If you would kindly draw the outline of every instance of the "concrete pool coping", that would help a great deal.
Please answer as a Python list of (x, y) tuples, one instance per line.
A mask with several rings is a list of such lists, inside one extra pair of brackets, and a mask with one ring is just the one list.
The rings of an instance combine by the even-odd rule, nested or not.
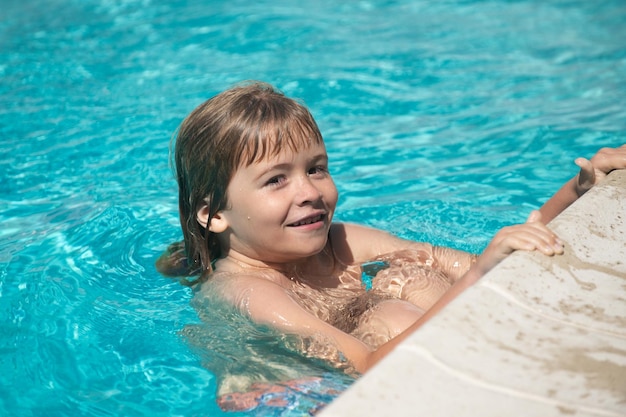
[(549, 225), (566, 243), (566, 254), (556, 257), (546, 257), (536, 253), (516, 252), (456, 299), (434, 318), (412, 335), (318, 415), (322, 417), (365, 416), (499, 416), (626, 416), (626, 170), (615, 171), (556, 218)]

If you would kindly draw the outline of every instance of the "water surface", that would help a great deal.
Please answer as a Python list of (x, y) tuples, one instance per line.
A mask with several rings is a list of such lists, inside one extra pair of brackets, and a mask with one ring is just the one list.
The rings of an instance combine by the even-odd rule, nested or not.
[[(148, 1), (6, 0), (0, 25), (0, 220), (0, 310), (4, 318), (0, 340), (0, 415), (103, 415), (222, 415), (215, 403), (216, 371), (205, 361), (212, 354), (190, 345), (180, 331), (200, 322), (190, 303), (190, 290), (158, 275), (152, 264), (167, 244), (180, 238), (175, 184), (168, 165), (168, 142), (182, 118), (199, 103), (240, 80), (255, 79), (269, 82), (309, 105), (327, 141), (332, 171), (341, 194), (337, 219), (376, 226), (405, 237), (480, 252), (497, 229), (522, 220), (577, 171), (572, 159), (626, 142), (626, 4), (622, 1), (459, 0), (433, 1), (319, 1), (305, 6), (286, 1)], [(304, 373), (328, 372), (317, 364), (303, 364), (292, 358), (288, 362)], [(299, 416), (303, 411), (293, 404), (274, 413)], [(344, 387), (350, 382), (332, 372), (326, 377)], [(233, 343), (231, 359), (242, 356), (242, 345)]]

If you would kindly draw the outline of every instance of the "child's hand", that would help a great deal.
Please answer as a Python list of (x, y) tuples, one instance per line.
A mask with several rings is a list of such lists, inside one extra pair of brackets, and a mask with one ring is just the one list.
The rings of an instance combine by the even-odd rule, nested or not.
[(585, 158), (578, 158), (574, 161), (581, 169), (578, 175), (576, 183), (576, 191), (579, 197), (607, 176), (610, 171), (617, 169), (622, 169), (626, 168), (626, 144), (616, 148), (601, 148), (589, 161)]
[(502, 228), (494, 237), (485, 250), (477, 260), (477, 265), (482, 275), (494, 267), (511, 253), (517, 250), (522, 250), (531, 251), (536, 250), (546, 255), (550, 256), (562, 254), (564, 250), (563, 244), (554, 233), (541, 222), (541, 213), (538, 211), (532, 211), (526, 223)]

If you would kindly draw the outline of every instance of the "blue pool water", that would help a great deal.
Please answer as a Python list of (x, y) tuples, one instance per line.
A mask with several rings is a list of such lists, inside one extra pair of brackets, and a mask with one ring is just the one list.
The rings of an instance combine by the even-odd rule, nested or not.
[[(369, 224), (406, 237), (479, 252), (498, 228), (521, 220), (575, 173), (574, 158), (626, 142), (626, 3), (622, 0), (593, 1), (575, 0), (316, 1), (304, 6), (292, 1), (4, 0), (0, 22), (0, 235), (0, 415), (23, 416), (226, 416), (215, 403), (216, 376), (243, 363), (250, 374), (265, 374), (267, 363), (284, 363), (302, 375), (322, 375), (340, 392), (352, 381), (321, 366), (283, 355), (266, 334), (250, 328), (239, 334), (229, 333), (230, 316), (202, 324), (190, 303), (191, 291), (159, 275), (152, 264), (167, 244), (181, 237), (177, 217), (176, 186), (168, 166), (168, 141), (183, 117), (200, 102), (240, 80), (262, 79), (307, 102), (326, 139), (333, 173), (341, 194), (337, 219)], [(303, 415), (312, 402), (329, 402), (335, 393), (292, 398), (287, 407), (246, 413), (250, 415)]]

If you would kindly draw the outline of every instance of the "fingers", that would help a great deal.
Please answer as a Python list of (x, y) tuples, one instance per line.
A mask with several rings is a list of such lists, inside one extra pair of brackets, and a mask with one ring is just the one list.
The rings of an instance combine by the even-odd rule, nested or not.
[(607, 174), (611, 171), (617, 169), (622, 169), (626, 168), (626, 144), (616, 148), (602, 148), (592, 157), (590, 161), (594, 170), (600, 171), (602, 173)]
[(533, 229), (528, 229), (528, 228), (517, 233), (516, 238), (521, 240), (524, 247), (519, 249), (530, 251), (536, 250), (548, 256), (563, 254), (564, 250), (563, 244), (558, 237), (547, 228), (544, 230), (533, 227)]
[(564, 246), (562, 241), (549, 229), (544, 224), (540, 222), (541, 216), (531, 212), (527, 223), (506, 227), (500, 230), (494, 237), (485, 250), (477, 260), (478, 268), (484, 273), (488, 271), (513, 252), (517, 250), (534, 251), (538, 251), (548, 256), (559, 255), (564, 253)]
[(585, 158), (581, 157), (575, 159), (575, 164), (581, 168), (581, 172), (584, 172), (586, 175), (591, 177), (595, 175), (594, 172), (594, 167), (591, 161)]
[(526, 224), (526, 230), (533, 235), (531, 239), (537, 243), (536, 249), (548, 255), (558, 254), (562, 254), (564, 250), (564, 244), (552, 230), (542, 223), (536, 222), (538, 223)]
[(576, 165), (580, 167), (580, 171), (578, 175), (577, 184), (577, 192), (579, 196), (583, 194), (594, 186), (597, 180), (598, 180), (594, 166), (590, 160), (580, 157), (582, 158), (578, 158), (574, 161)]
[(579, 197), (597, 184), (613, 170), (626, 168), (626, 144), (616, 148), (602, 148), (589, 160), (585, 158), (578, 158), (573, 162), (581, 168), (577, 178), (576, 191)]
[(498, 234), (494, 241), (501, 250), (502, 253), (510, 253), (516, 250), (522, 250), (531, 251), (536, 250), (548, 256), (558, 255), (564, 253), (564, 247), (563, 243), (553, 232), (540, 222), (536, 221), (519, 225), (503, 228)]
[(522, 240), (524, 247), (520, 247), (521, 250), (533, 251), (534, 250), (538, 251), (548, 256), (563, 254), (564, 250), (563, 244), (553, 233), (539, 233), (535, 230), (533, 231), (525, 231), (519, 234), (517, 238)]

